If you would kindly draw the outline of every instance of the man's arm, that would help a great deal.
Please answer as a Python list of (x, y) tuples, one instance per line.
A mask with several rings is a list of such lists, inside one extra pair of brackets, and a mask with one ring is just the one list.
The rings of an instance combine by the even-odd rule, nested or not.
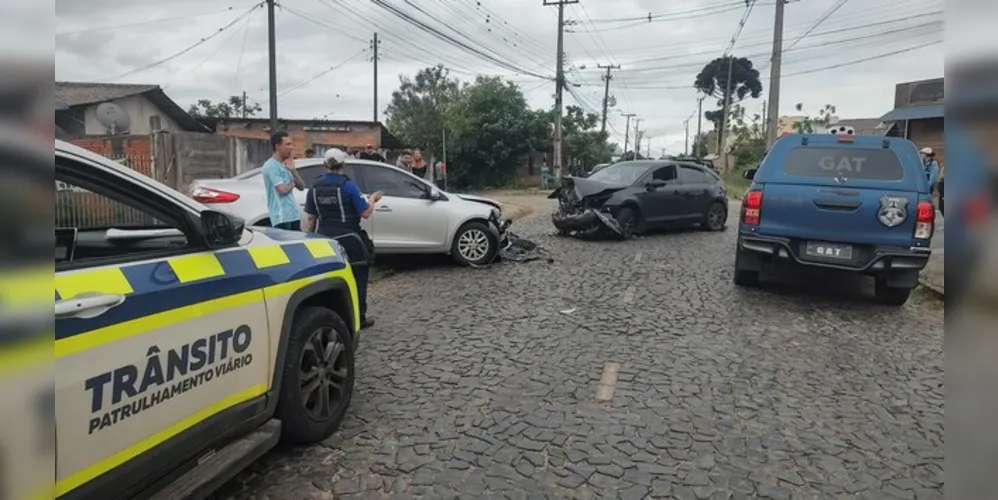
[(315, 225), (318, 213), (317, 208), (315, 205), (314, 192), (314, 188), (310, 188), (307, 193), (304, 208), (305, 218), (303, 221), (303, 231), (307, 233), (311, 233), (315, 231)]
[(937, 162), (931, 162), (929, 169), (929, 179), (928, 179), (930, 187), (934, 187), (938, 179), (939, 173), (939, 166)]
[(305, 184), (303, 180), (299, 174), (295, 166), (294, 159), (290, 157), (285, 163), (285, 168), (287, 168), (292, 175), (294, 187), (300, 190), (305, 189)]
[(274, 190), (281, 196), (285, 196), (292, 191), (295, 187), (293, 183), (285, 183), (277, 168), (280, 168), (271, 164), (263, 168), (264, 170), (263, 175), (265, 175), (268, 181), (274, 186)]
[(358, 186), (352, 181), (347, 181), (343, 186), (344, 192), (362, 218), (369, 218), (373, 212), (375, 203), (380, 199), (381, 193), (373, 193), (370, 198), (370, 203), (365, 200)]

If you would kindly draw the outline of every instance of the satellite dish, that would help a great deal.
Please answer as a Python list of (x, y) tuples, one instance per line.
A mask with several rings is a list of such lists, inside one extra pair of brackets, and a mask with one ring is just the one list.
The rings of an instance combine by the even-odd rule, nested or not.
[(119, 105), (109, 102), (105, 102), (98, 105), (96, 111), (97, 119), (111, 135), (115, 135), (129, 132), (130, 126), (130, 119), (125, 111)]
[(612, 95), (608, 97), (607, 101), (608, 107), (616, 107), (617, 105), (617, 101), (616, 97)]

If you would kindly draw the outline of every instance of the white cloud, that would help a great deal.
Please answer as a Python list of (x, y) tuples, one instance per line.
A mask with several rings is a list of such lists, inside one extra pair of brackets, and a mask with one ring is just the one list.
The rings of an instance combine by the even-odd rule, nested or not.
[[(620, 112), (636, 112), (651, 137), (652, 150), (682, 151), (685, 135), (683, 121), (693, 113), (697, 102), (692, 83), (701, 66), (722, 53), (741, 18), (743, 0), (683, 0), (666, 4), (650, 0), (607, 1), (585, 0), (566, 9), (566, 19), (576, 22), (565, 35), (569, 82), (588, 108), (599, 108), (604, 87), (597, 64), (620, 63), (610, 87), (619, 104), (609, 113), (611, 131), (622, 134), (625, 121)], [(804, 74), (809, 71), (907, 49), (943, 38), (941, 24), (943, 0), (854, 0), (846, 4), (785, 53), (780, 109), (788, 115), (798, 101), (813, 107), (834, 103), (842, 117), (877, 117), (892, 108), (895, 83), (943, 75), (943, 49), (938, 45), (858, 64)], [(365, 50), (375, 29), (382, 39), (378, 92), (381, 118), (401, 73), (410, 75), (422, 67), (442, 62), (463, 80), (479, 73), (507, 75), (519, 84), (534, 107), (551, 107), (554, 83), (515, 73), (421, 31), (371, 2), (299, 0), (277, 11), (279, 93)], [(92, 30), (56, 37), (56, 79), (102, 81), (171, 55), (213, 33), (253, 5), (249, 0), (207, 3), (193, 0), (154, 1), (56, 0), (56, 33)], [(541, 0), (386, 0), (467, 45), (530, 72), (554, 76), (557, 7), (543, 6)], [(245, 91), (259, 101), (266, 101), (268, 80), (265, 8), (257, 10), (247, 24), (241, 23), (170, 62), (133, 74), (123, 81), (163, 84), (169, 94), (184, 107), (198, 98), (220, 99)], [(369, 51), (346, 65), (278, 98), (282, 117), (372, 118), (373, 74)], [(768, 95), (774, 2), (759, 0), (732, 53), (749, 58), (762, 70), (763, 96), (745, 104), (751, 110), (760, 109)], [(810, 0), (786, 5), (786, 45), (839, 0)], [(651, 22), (605, 20), (645, 16), (667, 13)], [(414, 5), (443, 21), (443, 25), (418, 13)], [(93, 31), (97, 28), (123, 24), (134, 26)], [(178, 17), (185, 18), (145, 24), (139, 22)], [(566, 93), (565, 104), (575, 104), (575, 98)], [(707, 99), (705, 111), (716, 104)]]

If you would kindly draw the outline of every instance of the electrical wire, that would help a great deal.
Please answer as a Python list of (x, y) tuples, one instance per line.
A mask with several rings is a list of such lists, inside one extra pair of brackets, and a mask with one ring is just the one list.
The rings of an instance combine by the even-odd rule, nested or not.
[(244, 57), (249, 31), (248, 24), (246, 29), (244, 29), (242, 42), (239, 56), (234, 74), (232, 85), (230, 89), (230, 95), (235, 93), (240, 82), (241, 66)]
[(257, 9), (263, 6), (264, 1), (255, 5), (229, 23), (210, 35), (172, 55), (144, 66), (131, 70), (110, 79), (109, 81), (119, 80), (126, 77), (152, 68), (163, 64), (179, 57), (216, 37), (232, 27), (250, 15)]
[(784, 50), (790, 49), (811, 33), (815, 29), (837, 11), (846, 4), (848, 0), (840, 0), (823, 14), (807, 29), (793, 40)]
[(163, 22), (183, 20), (206, 16), (226, 12), (231, 12), (235, 10), (237, 6), (230, 6), (230, 7), (199, 13), (167, 17), (135, 22), (81, 29), (72, 31), (55, 33), (55, 37), (69, 36), (81, 34), (141, 26)]
[(174, 78), (161, 85), (161, 88), (165, 90), (176, 81), (176, 77), (181, 76), (185, 77), (195, 73), (199, 68), (212, 59), (231, 41), (241, 32), (245, 35), (248, 31), (248, 26), (252, 21), (256, 12), (255, 10), (246, 19), (241, 28), (234, 31), (214, 50), (205, 58), (193, 66), (185, 70), (173, 73)]
[[(288, 94), (304, 87), (324, 76), (357, 59), (369, 50), (366, 47), (349, 58), (316, 74), (313, 76), (303, 81), (293, 85), (288, 88), (278, 92), (277, 97), (282, 97)], [(269, 99), (260, 104), (269, 104)]]

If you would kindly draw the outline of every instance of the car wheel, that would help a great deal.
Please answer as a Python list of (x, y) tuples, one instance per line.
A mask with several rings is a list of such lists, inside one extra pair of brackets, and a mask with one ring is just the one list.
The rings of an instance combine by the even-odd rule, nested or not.
[(755, 270), (744, 269), (742, 262), (744, 258), (742, 250), (737, 250), (736, 253), (734, 277), (734, 284), (738, 286), (749, 287), (756, 287), (759, 283), (759, 272)]
[(617, 212), (616, 220), (621, 230), (619, 237), (620, 239), (625, 240), (630, 239), (641, 225), (640, 216), (634, 208), (630, 207), (623, 207)]
[(907, 302), (912, 292), (912, 288), (906, 287), (892, 287), (887, 285), (886, 281), (877, 278), (875, 286), (875, 297), (878, 302), (885, 305), (896, 306), (902, 306)]
[(498, 245), (486, 224), (479, 222), (469, 222), (462, 226), (455, 235), (451, 251), (453, 257), (459, 264), (476, 266), (489, 264), (494, 258), (498, 250)]
[(703, 217), (701, 224), (704, 229), (710, 231), (719, 231), (725, 228), (727, 217), (727, 207), (720, 202), (713, 202), (707, 209)]
[(338, 429), (344, 418), (351, 399), (354, 386), (355, 362), (352, 337), (348, 328), (340, 316), (332, 310), (319, 307), (307, 307), (296, 314), (291, 329), (288, 347), (284, 365), (276, 416), (282, 423), (282, 439), (295, 444), (310, 444), (326, 438)]

